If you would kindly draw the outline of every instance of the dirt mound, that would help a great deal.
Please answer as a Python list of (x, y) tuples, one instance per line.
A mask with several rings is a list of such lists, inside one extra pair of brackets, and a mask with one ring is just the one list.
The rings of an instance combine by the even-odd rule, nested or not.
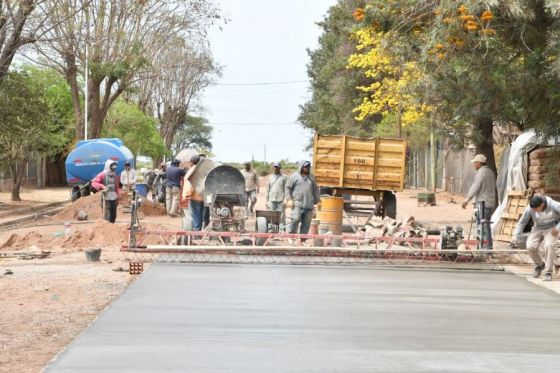
[(164, 205), (157, 203), (159, 204), (153, 204), (149, 202), (144, 202), (141, 206), (139, 210), (140, 212), (144, 214), (144, 216), (165, 216), (166, 214), (166, 209)]
[(63, 248), (72, 251), (79, 251), (91, 247), (102, 247), (113, 246), (118, 247), (128, 239), (128, 232), (125, 225), (112, 224), (102, 219), (97, 219), (93, 225), (81, 226), (72, 226), (68, 232), (62, 231), (39, 233), (36, 231), (29, 232), (25, 234), (12, 234), (2, 244), (0, 241), (0, 249), (17, 250), (25, 249), (33, 245), (35, 245), (43, 249), (55, 250), (58, 248)]
[(75, 220), (79, 211), (85, 211), (88, 216), (88, 220), (93, 220), (97, 219), (102, 218), (103, 214), (101, 204), (100, 195), (89, 195), (91, 196), (81, 197), (76, 201), (64, 207), (64, 209), (57, 214), (53, 216), (53, 219), (62, 220)]
[(15, 234), (10, 235), (6, 241), (0, 245), (0, 249), (19, 249), (28, 247), (36, 244), (43, 240), (43, 235), (35, 231), (24, 234)]
[[(52, 217), (54, 220), (71, 221), (77, 220), (78, 211), (83, 211), (87, 213), (88, 217), (87, 220), (95, 220), (103, 218), (103, 212), (101, 204), (101, 198), (99, 194), (89, 195), (91, 196), (82, 197), (76, 201), (64, 207), (62, 211)], [(117, 217), (124, 213), (123, 205), (126, 203), (121, 200), (117, 209)]]

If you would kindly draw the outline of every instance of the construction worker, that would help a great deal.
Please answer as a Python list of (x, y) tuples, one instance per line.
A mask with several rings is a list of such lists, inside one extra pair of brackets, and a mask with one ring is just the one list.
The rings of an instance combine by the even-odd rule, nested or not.
[(273, 164), (273, 173), (269, 177), (267, 181), (266, 196), (266, 203), (269, 210), (281, 212), (281, 222), (282, 226), (285, 226), (285, 207), (284, 203), (285, 197), (285, 189), (287, 181), (287, 178), (284, 174), (281, 169), (281, 165), (278, 161)]
[(166, 186), (167, 174), (166, 176), (167, 167), (165, 162), (161, 162), (159, 169), (156, 173), (156, 176), (152, 184), (152, 198), (153, 202), (159, 201), (160, 202), (166, 202)]
[(259, 180), (257, 174), (254, 169), (252, 169), (252, 162), (245, 162), (244, 164), (245, 168), (241, 172), (244, 177), (245, 181), (245, 190), (247, 198), (247, 202), (246, 211), (247, 215), (253, 214), (253, 210), (255, 205), (257, 201), (257, 196), (259, 192)]
[(117, 162), (113, 160), (107, 160), (104, 167), (104, 170), (97, 175), (92, 181), (92, 187), (102, 192), (102, 199), (104, 211), (104, 218), (111, 223), (115, 223), (117, 214), (118, 198), (120, 193), (119, 182), (119, 176), (116, 174)]
[(185, 168), (180, 167), (181, 162), (177, 159), (175, 159), (171, 162), (171, 166), (167, 168), (166, 173), (167, 180), (166, 195), (166, 204), (167, 214), (172, 217), (177, 217), (178, 210), (179, 206), (180, 194), (181, 179), (185, 176), (186, 172)]
[(187, 175), (184, 179), (183, 188), (183, 198), (189, 199), (189, 209), (191, 217), (193, 231), (201, 231), (204, 223), (204, 213), (205, 213), (203, 196), (196, 192), (191, 184), (188, 180), (190, 175), (194, 172), (195, 168), (198, 164), (202, 158), (198, 155), (193, 155), (187, 165), (188, 168)]
[[(474, 197), (476, 205), (479, 209), (477, 222), (479, 222), (477, 229), (479, 232), (484, 229), (484, 234), (485, 248), (489, 250), (493, 250), (493, 245), (491, 229), (491, 217), (496, 207), (496, 176), (492, 170), (486, 165), (486, 157), (481, 154), (477, 154), (471, 162), (476, 170), (475, 178), (473, 184), (470, 189), (465, 200), (462, 205), (463, 210)], [(483, 202), (484, 207), (482, 212), (481, 202)]]
[[(511, 247), (517, 247), (520, 236), (531, 218), (533, 222), (533, 227), (527, 239), (526, 246), (527, 251), (536, 266), (533, 273), (533, 278), (539, 278), (543, 270), (545, 270), (543, 281), (551, 281), (555, 262), (556, 252), (556, 246), (560, 229), (560, 203), (547, 196), (539, 195), (535, 195), (530, 200), (516, 227), (511, 243)], [(539, 253), (538, 248), (544, 240), (545, 262)]]
[(126, 161), (125, 165), (125, 169), (121, 172), (120, 179), (121, 184), (123, 185), (123, 189), (127, 191), (131, 191), (136, 189), (137, 178), (135, 169), (131, 167), (130, 161)]
[(297, 172), (294, 172), (287, 180), (285, 191), (286, 205), (292, 208), (291, 219), (290, 233), (297, 233), (300, 222), (299, 234), (307, 234), (309, 230), (313, 214), (314, 206), (320, 201), (318, 185), (310, 171), (311, 165), (309, 161), (302, 161), (299, 165)]
[(148, 191), (149, 192), (151, 192), (152, 197), (152, 201), (155, 201), (155, 192), (153, 188), (153, 185), (155, 180), (157, 176), (155, 170), (150, 169), (145, 172), (143, 176), (145, 184), (147, 185)]

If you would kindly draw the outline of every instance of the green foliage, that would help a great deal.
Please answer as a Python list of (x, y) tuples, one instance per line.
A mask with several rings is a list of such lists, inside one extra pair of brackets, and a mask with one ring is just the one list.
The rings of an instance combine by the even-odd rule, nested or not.
[(74, 115), (71, 95), (70, 90), (65, 80), (61, 77), (59, 73), (51, 69), (43, 68), (43, 69), (31, 66), (24, 66), (23, 70), (35, 83), (42, 87), (45, 101), (48, 106), (48, 114), (47, 119), (50, 123), (51, 130), (46, 134), (49, 151), (44, 154), (47, 156), (54, 156), (67, 151), (75, 139), (74, 122)]
[[(424, 148), (429, 140), (430, 132), (430, 121), (424, 118), (413, 125), (404, 127), (401, 134), (407, 141), (408, 146), (415, 149), (419, 149)], [(393, 138), (397, 137), (397, 122), (396, 115), (393, 113), (383, 115), (383, 119), (376, 127), (374, 136), (379, 137), (386, 137)]]
[(348, 59), (354, 51), (354, 45), (350, 37), (354, 24), (352, 17), (352, 10), (361, 2), (354, 0), (340, 0), (338, 4), (330, 8), (329, 13), (322, 22), (318, 23), (323, 32), (319, 40), (319, 46), (317, 50), (309, 51), (310, 61), (308, 68), (308, 74), (311, 84), (311, 99), (300, 107), (299, 121), (306, 127), (322, 134), (344, 134), (360, 136), (372, 136), (375, 125), (382, 117), (372, 117), (360, 122), (355, 119), (353, 110), (361, 101), (361, 96), (355, 87), (367, 84), (362, 72), (346, 69)]
[[(273, 162), (256, 161), (252, 161), (252, 166), (259, 176), (263, 177), (272, 173), (272, 168)], [(298, 162), (290, 162), (287, 160), (282, 160), (280, 161), (283, 172), (289, 174), (297, 170), (298, 166)], [(226, 164), (239, 169), (240, 170), (245, 168), (244, 163), (229, 162), (224, 164)]]
[(166, 150), (162, 138), (157, 130), (154, 118), (148, 116), (138, 109), (136, 105), (119, 100), (111, 108), (106, 118), (102, 133), (102, 137), (113, 137), (120, 138), (135, 156), (147, 156), (153, 159), (162, 157), (169, 154)]
[(211, 157), (212, 144), (211, 141), (213, 127), (207, 124), (209, 122), (205, 118), (187, 115), (185, 121), (181, 125), (179, 129), (175, 134), (172, 146), (172, 150), (173, 154), (177, 154), (180, 150), (188, 148), (196, 148), (199, 152)]
[(0, 155), (0, 163), (9, 164), (28, 160), (32, 156), (49, 156), (57, 154), (66, 146), (68, 139), (67, 135), (68, 123), (64, 118), (64, 94), (60, 91), (61, 86), (56, 84), (49, 87), (47, 83), (49, 74), (37, 70), (28, 72), (9, 72), (0, 84), (0, 147), (2, 151)]

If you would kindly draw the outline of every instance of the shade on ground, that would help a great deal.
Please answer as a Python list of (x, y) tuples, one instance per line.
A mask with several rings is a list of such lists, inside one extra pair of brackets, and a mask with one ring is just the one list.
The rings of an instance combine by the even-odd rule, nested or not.
[(153, 266), (87, 330), (83, 333), (48, 367), (47, 372), (386, 372), (560, 372), (560, 297), (521, 278), (504, 273), (346, 267), (240, 265), (158, 265)]

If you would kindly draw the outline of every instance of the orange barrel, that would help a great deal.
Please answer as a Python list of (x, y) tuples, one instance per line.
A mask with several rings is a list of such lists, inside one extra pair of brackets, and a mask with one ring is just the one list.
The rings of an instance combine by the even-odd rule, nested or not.
[[(321, 198), (321, 207), (317, 215), (320, 222), (319, 227), (319, 233), (323, 234), (330, 232), (334, 235), (341, 235), (342, 233), (343, 212), (344, 200), (340, 197), (334, 197), (326, 196)], [(338, 239), (331, 241), (332, 246), (340, 246), (342, 242)]]

